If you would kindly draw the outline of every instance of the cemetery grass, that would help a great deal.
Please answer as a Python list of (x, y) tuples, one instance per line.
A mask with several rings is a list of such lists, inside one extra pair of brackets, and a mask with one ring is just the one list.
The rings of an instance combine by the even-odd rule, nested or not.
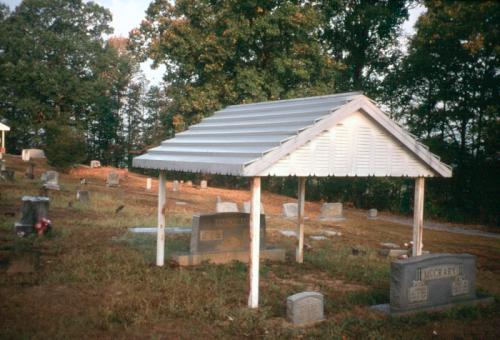
[[(449, 338), (493, 338), (499, 335), (500, 313), (500, 245), (498, 240), (432, 231), (424, 231), (425, 248), (435, 252), (470, 252), (478, 257), (478, 289), (497, 298), (491, 306), (457, 308), (444, 313), (424, 314), (401, 318), (386, 317), (368, 309), (370, 305), (389, 302), (389, 260), (377, 255), (379, 242), (403, 243), (411, 239), (411, 228), (385, 222), (369, 221), (347, 210), (347, 221), (339, 224), (315, 221), (320, 205), (307, 202), (306, 242), (309, 246), (302, 266), (294, 262), (294, 240), (280, 235), (279, 229), (293, 229), (294, 222), (279, 217), (282, 203), (293, 202), (291, 198), (264, 193), (263, 200), (268, 216), (268, 242), (287, 248), (286, 263), (265, 263), (261, 266), (260, 309), (251, 311), (247, 307), (247, 265), (237, 262), (226, 265), (205, 264), (192, 268), (179, 268), (169, 264), (161, 269), (154, 265), (155, 237), (151, 235), (136, 235), (126, 231), (133, 226), (154, 226), (156, 222), (156, 191), (145, 192), (145, 177), (122, 171), (122, 185), (117, 188), (106, 188), (104, 182), (108, 168), (95, 169), (79, 168), (60, 176), (61, 192), (49, 192), (51, 199), (50, 217), (55, 227), (47, 237), (32, 236), (21, 239), (12, 234), (12, 226), (19, 217), (20, 196), (38, 193), (39, 182), (21, 178), (26, 164), (9, 155), (6, 161), (16, 169), (16, 182), (0, 184), (0, 338), (199, 338), (325, 338), (430, 338), (435, 336)], [(235, 190), (185, 188), (179, 193), (168, 192), (168, 226), (189, 226), (193, 212), (212, 212), (217, 196), (240, 203), (249, 199), (249, 193)], [(302, 328), (291, 327), (285, 320), (285, 297), (305, 290), (319, 291), (325, 295), (325, 321), (314, 326)], [(189, 240), (187, 235), (168, 235), (166, 252), (189, 250)], [(87, 205), (74, 201), (80, 177), (86, 177), (91, 182), (84, 188), (90, 191), (91, 202)], [(343, 235), (323, 241), (313, 241), (307, 238), (325, 229), (341, 231)], [(367, 251), (363, 256), (352, 256), (352, 246)], [(46, 167), (42, 161), (37, 161), (36, 179)], [(177, 205), (175, 201), (185, 201), (187, 205)]]

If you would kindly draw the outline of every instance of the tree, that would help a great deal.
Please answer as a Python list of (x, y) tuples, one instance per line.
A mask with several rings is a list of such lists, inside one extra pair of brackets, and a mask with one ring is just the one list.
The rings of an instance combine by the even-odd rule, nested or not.
[(406, 122), (413, 133), (420, 137), (449, 163), (454, 165), (454, 178), (447, 183), (432, 183), (429, 192), (436, 213), (457, 219), (466, 220), (479, 216), (483, 222), (499, 224), (500, 209), (495, 199), (500, 194), (499, 165), (498, 155), (500, 135), (499, 117), (500, 79), (499, 75), (500, 27), (500, 3), (493, 1), (466, 2), (462, 1), (424, 1), (428, 11), (418, 19), (416, 35), (411, 39), (409, 53), (386, 81), (386, 97), (397, 98), (391, 104), (397, 107), (398, 117)]
[(166, 94), (171, 100), (168, 109), (176, 130), (182, 130), (192, 123), (200, 120), (203, 116), (229, 104), (329, 93), (336, 92), (337, 63), (325, 53), (318, 39), (320, 19), (318, 9), (308, 1), (208, 1), (180, 0), (173, 3), (163, 0), (156, 0), (149, 7), (146, 18), (139, 29), (132, 31), (130, 37), (134, 51), (143, 58), (151, 57), (156, 65), (164, 64), (168, 67), (164, 79), (166, 83)]

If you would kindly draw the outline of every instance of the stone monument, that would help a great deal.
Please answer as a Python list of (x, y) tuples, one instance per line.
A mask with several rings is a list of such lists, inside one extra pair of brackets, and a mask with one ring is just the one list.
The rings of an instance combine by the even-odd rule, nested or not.
[[(186, 266), (197, 265), (205, 261), (213, 263), (228, 263), (234, 261), (248, 262), (249, 258), (249, 214), (241, 213), (217, 213), (213, 214), (194, 215), (193, 220), (190, 247), (190, 253), (177, 253), (172, 255), (172, 260), (182, 266)], [(285, 261), (285, 250), (277, 248), (270, 247), (266, 245), (266, 234), (265, 215), (261, 215), (260, 246), (260, 258), (278, 261)]]
[(32, 159), (41, 158), (45, 158), (45, 155), (43, 150), (39, 149), (23, 149), (22, 152), (22, 160), (25, 161), (29, 161)]
[(192, 187), (193, 185), (192, 181), (191, 180), (187, 180), (189, 181), (186, 181), (186, 186), (188, 187)]
[(325, 203), (322, 205), (320, 214), (319, 218), (320, 220), (331, 221), (342, 221), (346, 219), (343, 215), (343, 208), (342, 203), (338, 202), (336, 203)]
[(286, 218), (294, 218), (298, 217), (298, 204), (296, 203), (287, 203), (283, 204), (283, 216)]
[(26, 171), (25, 172), (25, 177), (29, 179), (34, 179), (34, 173), (35, 163), (31, 162), (30, 162), (27, 167)]
[(57, 171), (54, 171), (50, 170), (45, 172), (42, 176), (42, 181), (44, 181), (43, 186), (44, 188), (52, 190), (60, 190), (60, 187), (58, 183), (58, 179), (59, 175)]
[(101, 165), (100, 161), (96, 160), (91, 160), (90, 164), (90, 168), (100, 168), (101, 166)]
[(152, 178), (148, 177), (146, 181), (146, 190), (149, 191), (152, 189)]
[(77, 190), (76, 197), (77, 200), (83, 203), (88, 203), (90, 200), (90, 196), (89, 191), (85, 190)]
[(239, 212), (237, 204), (233, 202), (217, 202), (216, 205), (216, 212), (219, 213)]
[(19, 235), (23, 236), (33, 232), (35, 224), (43, 218), (47, 218), (48, 214), (49, 206), (49, 197), (33, 196), (22, 196), (21, 220), (15, 223), (15, 232)]
[(378, 219), (378, 210), (376, 209), (370, 209), (368, 212), (368, 219), (370, 219), (374, 220)]
[(0, 173), (0, 177), (2, 180), (9, 181), (13, 181), (15, 177), (15, 171), (9, 168), (4, 169), (6, 170), (1, 170)]
[(108, 187), (118, 187), (119, 185), (120, 177), (119, 179), (119, 174), (115, 172), (111, 172), (107, 174), (107, 179), (106, 183)]
[(200, 189), (207, 189), (208, 185), (206, 180), (201, 180), (200, 185)]
[(307, 325), (324, 320), (324, 298), (322, 294), (317, 292), (302, 292), (288, 297), (287, 300), (287, 320), (295, 325)]
[(174, 180), (172, 183), (172, 191), (175, 192), (179, 191), (179, 182), (178, 180)]

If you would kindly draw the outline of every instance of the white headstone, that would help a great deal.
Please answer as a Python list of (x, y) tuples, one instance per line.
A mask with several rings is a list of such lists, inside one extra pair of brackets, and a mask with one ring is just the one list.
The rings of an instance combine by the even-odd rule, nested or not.
[(0, 163), (0, 171), (5, 171), (6, 169), (6, 165), (4, 160), (1, 160)]
[(377, 209), (370, 209), (368, 212), (368, 219), (377, 219), (378, 215), (378, 213)]
[(110, 172), (109, 174), (108, 172), (107, 180), (106, 182), (109, 187), (119, 186), (119, 182), (120, 178), (119, 179), (119, 174), (114, 172)]
[(39, 149), (23, 149), (22, 152), (22, 160), (25, 161), (29, 161), (30, 159), (41, 158), (45, 158), (45, 155), (43, 150)]
[[(243, 203), (243, 212), (246, 213), (250, 213), (250, 208), (251, 204), (250, 201), (247, 201)], [(264, 207), (262, 203), (260, 205), (260, 212), (261, 214), (265, 214)]]
[(209, 186), (208, 185), (206, 180), (202, 180), (200, 183), (200, 187), (201, 189), (205, 189)]
[(283, 205), (283, 216), (287, 218), (291, 218), (299, 216), (298, 215), (298, 204), (296, 203), (286, 203), (284, 204)]
[(178, 180), (174, 180), (172, 184), (172, 191), (176, 192), (179, 191), (179, 182)]
[(288, 297), (287, 300), (287, 320), (295, 325), (301, 325), (310, 324), (324, 320), (324, 298), (322, 294), (317, 292), (302, 292)]
[(90, 199), (89, 191), (85, 190), (77, 190), (76, 197), (77, 200), (84, 203), (88, 203)]
[(321, 208), (320, 218), (321, 220), (338, 221), (345, 220), (345, 219), (342, 214), (343, 206), (342, 208), (342, 203), (336, 202), (338, 203), (324, 203)]
[(151, 178), (147, 178), (146, 183), (146, 190), (149, 190), (147, 191), (151, 190), (152, 186), (152, 180)]
[(238, 212), (238, 207), (236, 203), (232, 202), (218, 202), (216, 205), (216, 211), (217, 213), (234, 212)]
[(193, 185), (192, 181), (190, 180), (189, 179), (186, 183), (187, 188), (188, 187), (192, 187)]
[(101, 167), (101, 165), (100, 161), (96, 160), (91, 160), (90, 165), (91, 168), (97, 168)]

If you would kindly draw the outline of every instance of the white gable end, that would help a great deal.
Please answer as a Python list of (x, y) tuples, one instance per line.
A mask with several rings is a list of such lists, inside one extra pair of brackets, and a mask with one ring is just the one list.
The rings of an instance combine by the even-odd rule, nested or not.
[(260, 175), (287, 176), (291, 175), (302, 176), (406, 176), (414, 177), (421, 176), (435, 176), (434, 172), (407, 149), (394, 139), (391, 135), (363, 113), (357, 111), (343, 119), (336, 125), (330, 129), (321, 133), (309, 142), (278, 161)]

